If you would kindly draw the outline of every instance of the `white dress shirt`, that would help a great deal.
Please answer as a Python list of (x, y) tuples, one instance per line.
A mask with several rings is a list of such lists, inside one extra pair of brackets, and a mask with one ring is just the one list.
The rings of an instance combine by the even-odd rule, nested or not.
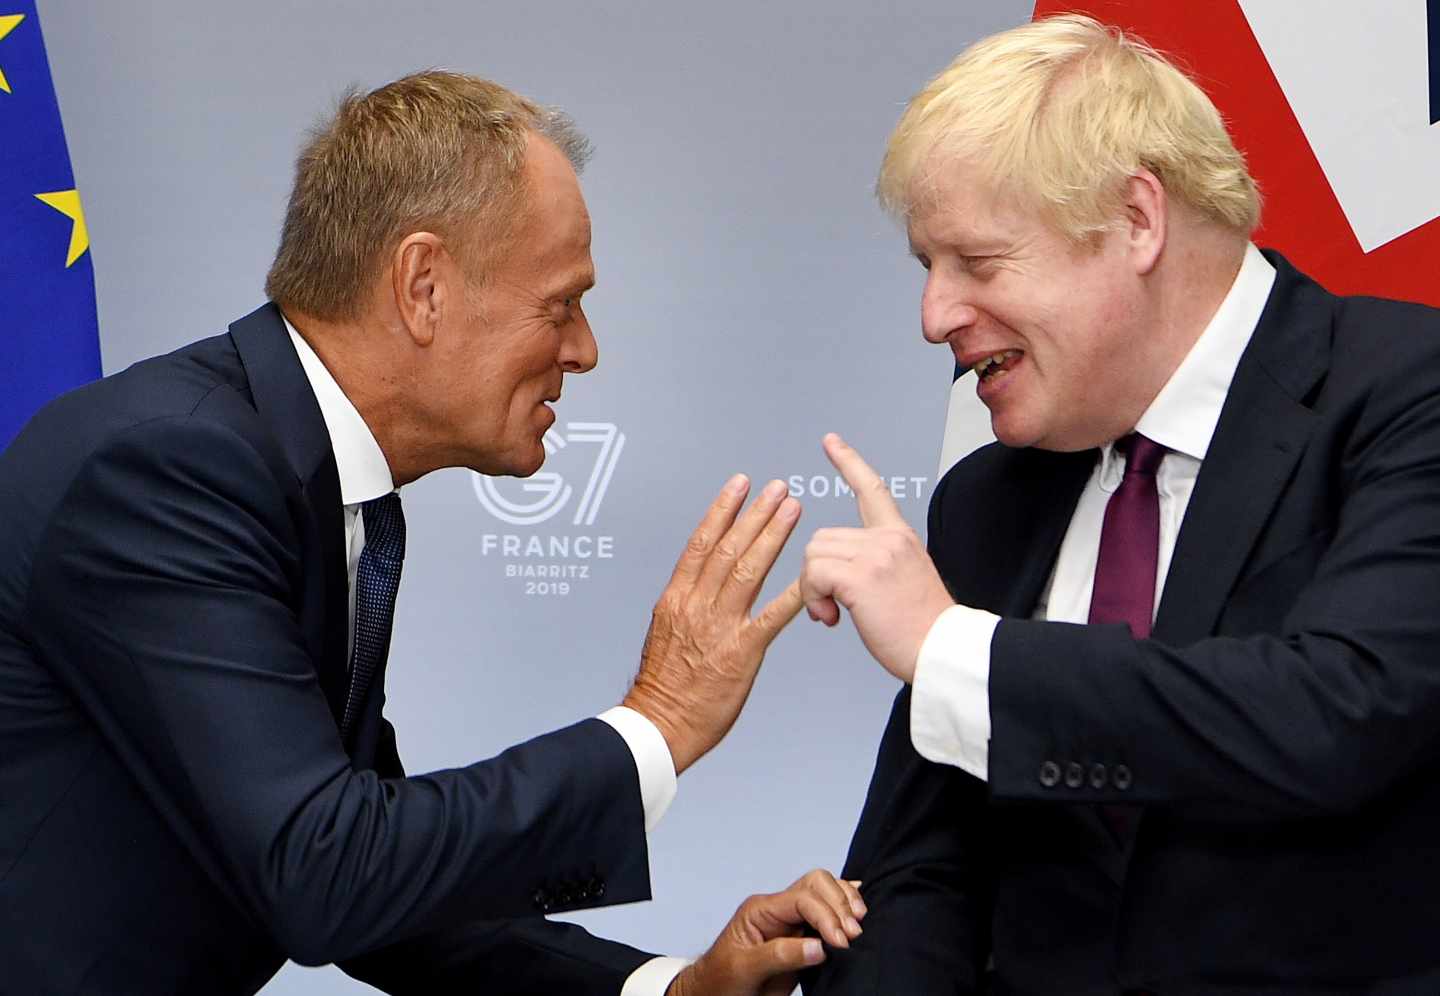
[[(1249, 246), (1230, 290), (1188, 354), (1137, 423), (1135, 431), (1168, 448), (1156, 473), (1160, 519), (1159, 546), (1154, 606), (1158, 608), (1180, 527), (1236, 368), (1260, 318), (1275, 279), (1275, 270), (1254, 245)], [(912, 743), (927, 760), (955, 765), (983, 780), (988, 774), (990, 645), (1000, 616), (958, 604), (940, 615), (928, 633), (917, 658), (911, 705)], [(1075, 509), (1048, 582), (1033, 615), (1036, 619), (1075, 623), (1087, 622), (1106, 504), (1123, 477), (1125, 458), (1110, 442), (1103, 447)]]
[[(364, 521), (360, 511), (362, 503), (396, 490), (387, 461), (372, 432), (313, 349), (286, 319), (286, 328), (317, 401), (334, 451), (343, 506), (349, 592), (349, 617), (347, 655), (353, 650), (356, 580), (360, 555), (364, 547)], [(598, 718), (614, 728), (627, 745), (636, 763), (647, 833), (656, 826), (672, 802), (677, 788), (677, 778), (669, 749), (657, 727), (643, 715), (622, 705), (602, 712)], [(662, 996), (675, 976), (688, 962), (680, 959), (655, 958), (632, 973), (619, 996)]]

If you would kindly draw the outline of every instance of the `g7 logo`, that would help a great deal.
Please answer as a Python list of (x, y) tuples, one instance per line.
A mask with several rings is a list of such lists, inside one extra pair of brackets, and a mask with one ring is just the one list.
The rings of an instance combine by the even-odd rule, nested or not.
[[(550, 428), (542, 439), (548, 461), (560, 451), (577, 444), (598, 444), (597, 452), (582, 494), (572, 519), (574, 525), (593, 525), (627, 437), (613, 423), (591, 422), (569, 422), (563, 435)], [(556, 516), (573, 497), (574, 489), (559, 472), (540, 471), (528, 478), (514, 481), (506, 485), (533, 496), (530, 500), (511, 500), (501, 493), (499, 479), (476, 473), (471, 474), (476, 498), (484, 508), (501, 521), (514, 525), (534, 525)]]

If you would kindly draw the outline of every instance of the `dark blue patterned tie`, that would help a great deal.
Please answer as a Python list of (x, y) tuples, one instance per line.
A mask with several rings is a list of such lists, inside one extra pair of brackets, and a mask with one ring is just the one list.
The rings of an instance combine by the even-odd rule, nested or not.
[(342, 724), (342, 737), (348, 737), (362, 702), (375, 676), (383, 670), (390, 642), (396, 594), (400, 578), (405, 548), (405, 524), (399, 494), (393, 492), (362, 504), (365, 543), (358, 562), (355, 597), (355, 629), (351, 666), (351, 678)]

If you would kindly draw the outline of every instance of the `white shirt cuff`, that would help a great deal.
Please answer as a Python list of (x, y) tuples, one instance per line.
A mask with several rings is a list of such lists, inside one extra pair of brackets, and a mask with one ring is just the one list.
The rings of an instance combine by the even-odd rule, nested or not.
[(944, 611), (932, 626), (920, 648), (912, 685), (911, 738), (916, 751), (929, 761), (957, 766), (978, 778), (988, 779), (988, 743), (991, 729), (988, 690), (991, 642), (1000, 616), (959, 604)]
[(674, 799), (677, 789), (677, 778), (671, 753), (663, 736), (655, 725), (639, 712), (624, 706), (616, 706), (597, 716), (617, 731), (627, 744), (636, 764), (645, 818), (645, 829), (648, 833), (659, 823)]
[(657, 957), (643, 964), (628, 977), (619, 996), (663, 996), (677, 975), (690, 964), (689, 960), (671, 957)]

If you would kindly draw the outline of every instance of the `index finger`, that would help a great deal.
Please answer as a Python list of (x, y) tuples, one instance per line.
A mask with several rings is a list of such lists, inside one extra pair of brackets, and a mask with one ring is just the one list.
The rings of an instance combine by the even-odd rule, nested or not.
[(827, 456), (855, 493), (862, 524), (868, 527), (900, 525), (905, 521), (884, 480), (869, 466), (855, 449), (848, 444), (836, 433), (828, 433), (823, 438), (822, 443)]
[(716, 543), (732, 525), (748, 492), (749, 480), (744, 474), (737, 474), (730, 479), (706, 512), (702, 520), (691, 535), (672, 573), (671, 583), (693, 584), (699, 576)]

